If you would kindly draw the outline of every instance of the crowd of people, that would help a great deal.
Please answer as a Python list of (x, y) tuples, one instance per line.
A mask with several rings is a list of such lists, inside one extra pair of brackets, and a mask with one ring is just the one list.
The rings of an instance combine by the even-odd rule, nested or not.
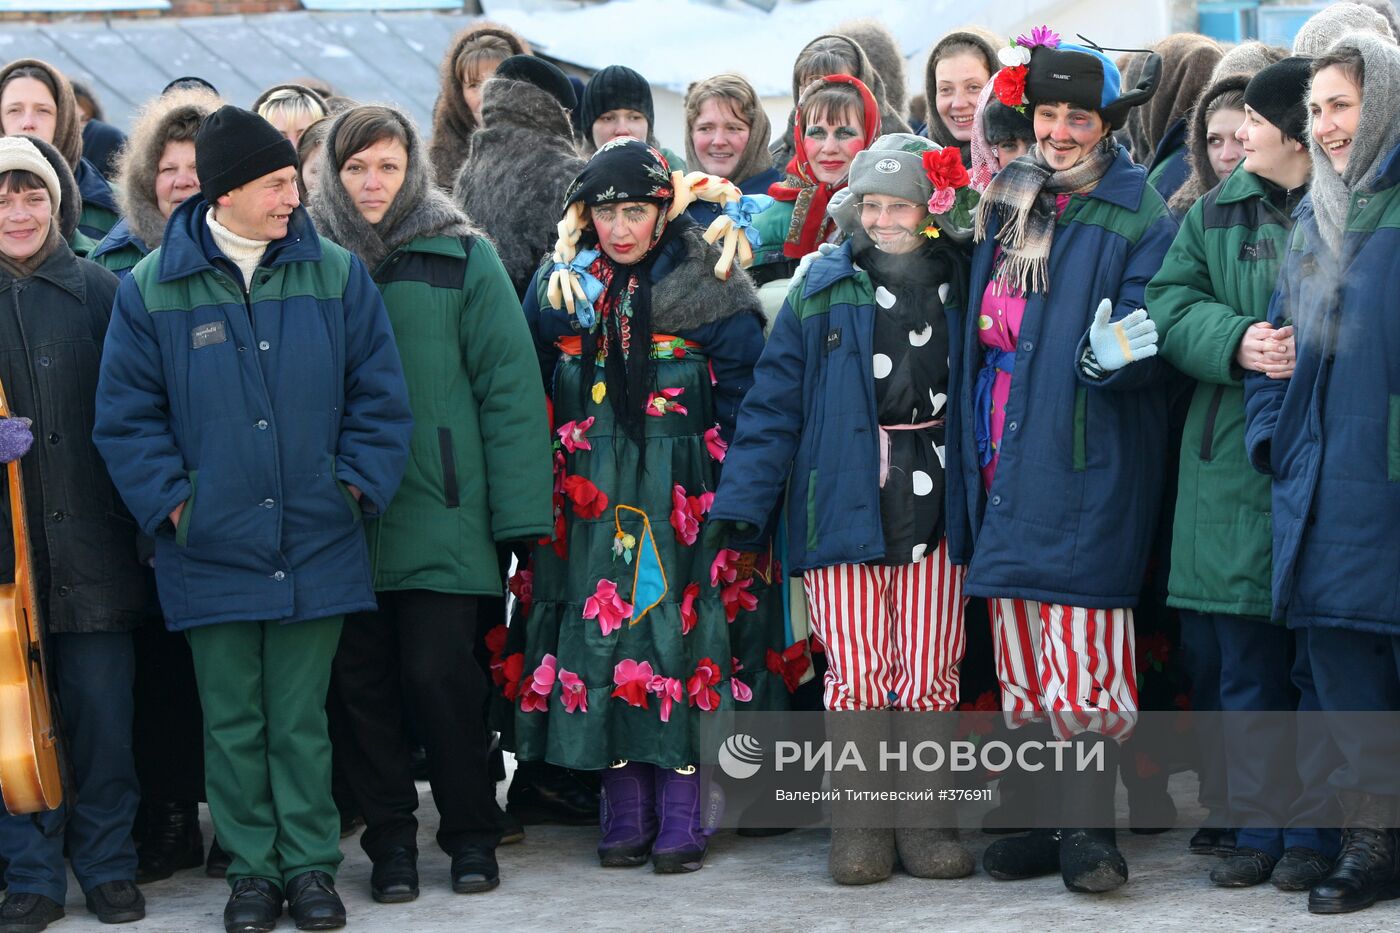
[[(429, 138), (396, 106), (347, 99), (311, 77), (273, 86), (244, 110), (199, 76), (178, 78), (143, 106), (127, 134), (103, 122), (99, 103), (49, 63), (21, 58), (0, 72), (0, 380), (14, 416), (0, 420), (0, 462), (19, 461), (49, 681), (61, 716), (66, 801), (57, 810), (0, 818), (0, 933), (36, 933), (64, 915), (69, 865), (93, 914), (111, 924), (145, 917), (143, 886), (199, 866), (231, 887), (222, 918), (228, 933), (272, 931), (285, 908), (299, 930), (341, 928), (347, 917), (334, 883), (343, 839), (359, 831), (378, 903), (418, 897), (417, 779), (429, 782), (452, 890), (479, 894), (502, 883), (496, 852), (540, 821), (599, 826), (599, 864), (681, 874), (701, 868), (713, 828), (701, 741), (705, 720), (727, 711), (825, 710), (832, 740), (876, 738), (849, 712), (896, 711), (889, 733), (951, 738), (948, 712), (989, 701), (1016, 736), (1066, 742), (1108, 767), (1038, 781), (1004, 775), (981, 868), (1000, 881), (1059, 873), (1070, 891), (1101, 894), (1129, 880), (1113, 827), (1120, 773), (1134, 831), (1161, 832), (1175, 820), (1165, 764), (1143, 769), (1134, 730), (1175, 676), (1192, 709), (1225, 713), (1400, 710), (1400, 545), (1387, 531), (1400, 516), (1400, 334), (1390, 309), (1400, 215), (1400, 16), (1388, 0), (1332, 4), (1308, 20), (1289, 49), (1179, 34), (1119, 57), (1046, 26), (1007, 38), (970, 25), (938, 40), (911, 101), (898, 41), (878, 22), (856, 21), (810, 41), (794, 60), (791, 114), (776, 135), (753, 86), (738, 73), (702, 77), (685, 94), (685, 139), (661, 146), (649, 82), (622, 64), (571, 79), (508, 28), (474, 24), (449, 45)], [(1326, 738), (1203, 736), (1194, 763), (1209, 818), (1189, 840), (1217, 886), (1307, 891), (1313, 913), (1350, 913), (1400, 893), (1400, 738), (1341, 717)], [(838, 884), (969, 876), (978, 866), (947, 807), (928, 820), (842, 821), (834, 803), (828, 869)], [(503, 809), (496, 800), (506, 752), (517, 762)]]

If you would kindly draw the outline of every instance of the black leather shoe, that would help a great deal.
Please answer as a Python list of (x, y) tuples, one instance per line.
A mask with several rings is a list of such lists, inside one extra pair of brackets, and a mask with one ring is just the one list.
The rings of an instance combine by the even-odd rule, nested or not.
[(419, 896), (419, 881), (417, 867), (417, 849), (412, 847), (399, 847), (390, 850), (374, 860), (371, 877), (371, 896), (378, 903), (400, 903), (412, 901)]
[(1188, 843), (1189, 851), (1194, 854), (1221, 856), (1228, 856), (1235, 848), (1235, 830), (1210, 827), (1201, 827), (1191, 838)]
[(205, 864), (205, 874), (212, 878), (225, 878), (233, 857), (220, 846), (216, 836), (211, 841), (207, 860)]
[(281, 889), (268, 879), (251, 877), (236, 880), (224, 911), (224, 924), (226, 933), (268, 933), (274, 929), (282, 912), (283, 895)]
[(1321, 881), (1330, 873), (1334, 861), (1313, 849), (1296, 845), (1287, 849), (1275, 867), (1270, 880), (1277, 889), (1285, 891), (1303, 891), (1308, 890)]
[(1257, 885), (1269, 880), (1276, 867), (1276, 860), (1266, 852), (1250, 847), (1238, 847), (1231, 854), (1224, 857), (1222, 862), (1210, 872), (1209, 877), (1213, 884), (1223, 887), (1248, 887)]
[(1396, 874), (1396, 842), (1390, 829), (1357, 827), (1346, 829), (1341, 851), (1329, 875), (1312, 887), (1309, 896), (1309, 912), (1320, 914), (1332, 914), (1352, 912), (1372, 906), (1376, 901), (1392, 899), (1400, 895)]
[(97, 916), (101, 922), (111, 924), (133, 922), (143, 919), (146, 913), (144, 896), (133, 881), (119, 880), (98, 885), (86, 894), (86, 905), (89, 912)]
[(346, 925), (346, 911), (329, 874), (321, 871), (308, 871), (295, 876), (287, 883), (288, 912), (299, 930), (319, 930), (338, 929)]
[(499, 870), (493, 846), (469, 845), (462, 848), (452, 856), (451, 867), (452, 886), (455, 893), (481, 893), (495, 889), (500, 883)]
[(8, 896), (0, 906), (0, 933), (37, 933), (47, 928), (50, 923), (65, 916), (64, 906), (43, 895), (24, 893)]
[(599, 801), (597, 792), (585, 786), (566, 769), (538, 763), (527, 763), (518, 767), (507, 794), (507, 810), (523, 824), (552, 823), (567, 825), (597, 825), (599, 817)]
[(169, 878), (177, 870), (198, 867), (204, 863), (203, 839), (199, 824), (197, 803), (161, 801), (149, 804), (146, 810), (147, 820), (135, 880), (140, 885)]

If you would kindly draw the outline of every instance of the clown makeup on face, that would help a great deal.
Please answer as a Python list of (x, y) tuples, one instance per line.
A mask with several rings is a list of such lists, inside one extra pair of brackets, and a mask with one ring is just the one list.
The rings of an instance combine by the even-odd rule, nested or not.
[(1359, 122), (1362, 89), (1342, 65), (1328, 65), (1314, 74), (1309, 93), (1309, 106), (1313, 139), (1330, 161), (1334, 170), (1339, 174), (1343, 173), (1348, 165), (1352, 143)]
[(829, 108), (824, 112), (817, 111), (812, 120), (805, 125), (802, 144), (813, 175), (818, 182), (833, 185), (844, 181), (848, 174), (853, 157), (867, 146), (859, 112), (851, 108), (840, 112)]
[(863, 196), (859, 205), (861, 225), (865, 232), (880, 250), (894, 254), (910, 253), (920, 245), (918, 233), (928, 212), (925, 206), (910, 202), (903, 198), (873, 193)]
[(1070, 168), (1085, 158), (1111, 131), (1099, 113), (1066, 103), (1041, 103), (1034, 107), (1033, 121), (1034, 133), (1040, 151), (1052, 171), (1060, 171)]
[(936, 97), (934, 103), (937, 114), (951, 134), (962, 143), (972, 140), (977, 101), (982, 89), (990, 79), (985, 62), (980, 55), (967, 51), (941, 58), (935, 65)]
[(646, 255), (652, 245), (661, 211), (656, 203), (635, 201), (598, 205), (590, 208), (590, 217), (599, 242), (599, 248), (614, 262), (625, 265), (634, 264)]
[(1244, 113), (1242, 109), (1221, 107), (1210, 114), (1207, 121), (1206, 133), (1207, 155), (1216, 180), (1222, 180), (1227, 177), (1243, 157), (1243, 149), (1236, 136), (1236, 132), (1244, 121)]

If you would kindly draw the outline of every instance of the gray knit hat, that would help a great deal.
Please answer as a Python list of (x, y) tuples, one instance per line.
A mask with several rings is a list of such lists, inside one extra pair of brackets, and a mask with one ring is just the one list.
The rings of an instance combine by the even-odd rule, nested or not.
[(856, 154), (851, 165), (848, 186), (854, 195), (878, 194), (904, 198), (917, 204), (925, 205), (933, 194), (932, 184), (923, 165), (923, 153), (943, 148), (928, 139), (904, 133), (882, 135), (868, 148)]
[(1315, 58), (1321, 56), (1346, 34), (1358, 31), (1372, 32), (1392, 41), (1396, 39), (1386, 18), (1374, 9), (1359, 3), (1341, 2), (1327, 7), (1305, 21), (1294, 38), (1293, 54)]

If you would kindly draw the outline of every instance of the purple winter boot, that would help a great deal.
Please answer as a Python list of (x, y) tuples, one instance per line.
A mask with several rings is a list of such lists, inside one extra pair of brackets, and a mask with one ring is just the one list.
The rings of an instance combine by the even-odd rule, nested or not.
[(603, 836), (597, 848), (602, 867), (635, 867), (645, 863), (657, 836), (655, 770), (653, 765), (637, 762), (628, 762), (601, 771), (600, 820)]
[(707, 846), (707, 835), (702, 829), (703, 786), (699, 772), (686, 773), (657, 767), (655, 771), (656, 809), (661, 827), (651, 850), (655, 873), (680, 873), (696, 871), (702, 866)]

